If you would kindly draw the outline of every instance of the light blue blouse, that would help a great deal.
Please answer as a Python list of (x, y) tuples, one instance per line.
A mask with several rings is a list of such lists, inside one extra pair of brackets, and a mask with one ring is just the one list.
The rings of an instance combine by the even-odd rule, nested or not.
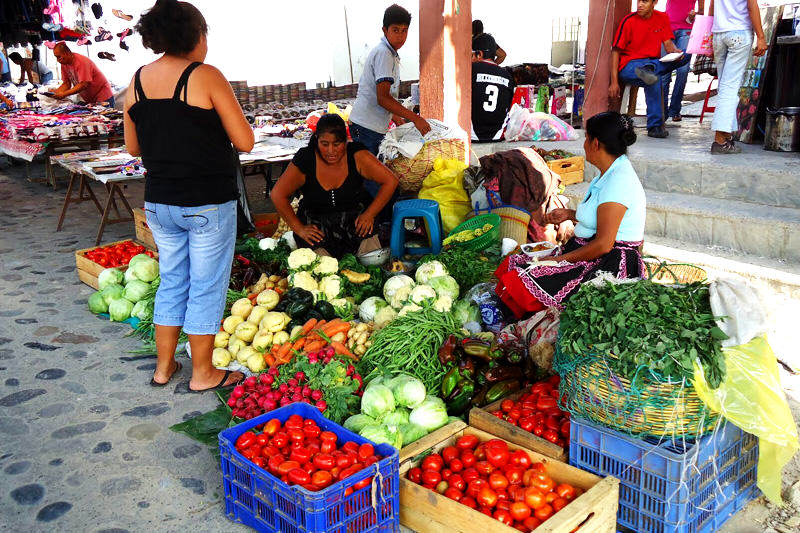
[(592, 181), (586, 194), (576, 211), (577, 224), (575, 228), (575, 236), (582, 238), (591, 238), (597, 233), (597, 209), (600, 204), (611, 202), (618, 203), (627, 207), (616, 236), (616, 241), (638, 242), (643, 240), (645, 224), (646, 204), (645, 193), (640, 181), (627, 156), (623, 155), (615, 160), (606, 172)]

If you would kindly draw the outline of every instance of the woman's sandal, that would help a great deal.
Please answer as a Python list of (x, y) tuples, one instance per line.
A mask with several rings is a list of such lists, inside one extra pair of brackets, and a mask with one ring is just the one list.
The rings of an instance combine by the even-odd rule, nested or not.
[(162, 383), (156, 382), (154, 378), (151, 379), (150, 384), (153, 387), (163, 387), (167, 385), (171, 381), (174, 376), (180, 372), (182, 368), (182, 364), (176, 360), (176, 368), (170, 376), (167, 382)]
[(188, 391), (191, 393), (201, 393), (214, 390), (226, 389), (235, 386), (235, 383), (227, 385), (225, 384), (229, 377), (234, 371), (230, 370), (226, 370), (224, 375), (218, 385), (212, 387), (199, 390), (195, 390), (188, 387)]

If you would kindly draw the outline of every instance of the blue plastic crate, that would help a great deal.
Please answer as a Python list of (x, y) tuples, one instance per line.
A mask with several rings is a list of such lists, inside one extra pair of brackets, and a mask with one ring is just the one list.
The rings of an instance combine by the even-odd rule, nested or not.
[(723, 424), (716, 432), (697, 441), (674, 441), (660, 442), (655, 439), (639, 440), (611, 429), (598, 426), (579, 418), (571, 418), (570, 464), (601, 476), (611, 475), (620, 479), (620, 506), (618, 521), (620, 525), (648, 533), (698, 532), (708, 523), (719, 523), (725, 510), (732, 508), (731, 502), (748, 502), (757, 495), (755, 471), (758, 457), (757, 438), (730, 424)]
[[(395, 448), (386, 444), (375, 445), (376, 454), (384, 456), (381, 461), (321, 491), (312, 492), (297, 486), (289, 486), (265, 470), (250, 462), (235, 450), (234, 443), (244, 432), (275, 418), (283, 423), (293, 414), (315, 420), (321, 429), (334, 432), (340, 445), (349, 440), (361, 444), (369, 441), (323, 417), (317, 408), (304, 403), (294, 403), (225, 430), (218, 435), (225, 493), (226, 514), (230, 519), (247, 525), (259, 531), (289, 533), (304, 533), (327, 532), (335, 533), (376, 532), (399, 532), (399, 455)], [(373, 483), (345, 497), (345, 490), (368, 477), (374, 477)]]

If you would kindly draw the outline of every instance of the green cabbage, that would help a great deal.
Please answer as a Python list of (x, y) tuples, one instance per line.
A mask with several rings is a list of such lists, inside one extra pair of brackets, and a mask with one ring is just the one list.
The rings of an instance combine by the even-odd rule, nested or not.
[(148, 260), (142, 259), (131, 266), (129, 266), (137, 279), (148, 283), (156, 279), (159, 275), (159, 266), (157, 261), (147, 256), (143, 256)]
[(98, 289), (101, 290), (105, 289), (107, 286), (117, 284), (122, 284), (124, 279), (124, 275), (121, 271), (116, 268), (105, 268), (98, 276)]
[(149, 300), (141, 300), (136, 302), (131, 312), (131, 316), (139, 319), (140, 320), (152, 320), (153, 314), (153, 301), (148, 299)]
[(395, 401), (390, 389), (384, 385), (378, 384), (369, 387), (365, 390), (361, 400), (361, 412), (373, 418), (376, 418), (384, 414), (395, 410)]
[(101, 290), (102, 295), (103, 299), (107, 305), (110, 305), (111, 301), (115, 299), (123, 298), (124, 287), (118, 284), (114, 284), (108, 286)]
[(408, 423), (409, 421), (409, 415), (410, 411), (402, 407), (398, 407), (395, 411), (389, 413), (384, 416), (381, 422), (383, 425), (395, 427), (399, 427)]
[(427, 431), (431, 432), (448, 423), (448, 416), (446, 406), (443, 400), (434, 396), (427, 396), (423, 402), (417, 407), (412, 410), (409, 417), (410, 422), (418, 425)]
[(108, 305), (103, 298), (103, 295), (102, 291), (97, 291), (88, 298), (88, 307), (90, 311), (95, 314), (106, 313), (108, 310)]
[(351, 416), (344, 421), (343, 426), (347, 429), (356, 433), (360, 433), (363, 428), (369, 425), (376, 425), (375, 420), (368, 416), (363, 414), (357, 414), (352, 416)]
[(418, 425), (413, 423), (408, 423), (401, 426), (400, 429), (404, 445), (407, 445), (427, 435), (429, 433), (425, 429)]
[(433, 278), (427, 284), (431, 286), (439, 297), (448, 296), (453, 300), (457, 299), (459, 295), (459, 287), (455, 279), (452, 276), (446, 275)]
[(110, 301), (108, 311), (110, 316), (110, 320), (120, 322), (130, 318), (134, 304), (128, 300), (121, 298), (117, 298)]
[(132, 269), (129, 268), (125, 271), (124, 275), (124, 279), (123, 284), (127, 285), (129, 282), (137, 279)]
[(391, 390), (397, 405), (412, 409), (418, 406), (425, 400), (426, 394), (426, 390), (422, 381), (415, 377), (407, 374), (399, 374), (390, 380), (387, 385)]
[(360, 433), (361, 436), (376, 444), (386, 443), (399, 449), (403, 446), (403, 440), (401, 432), (397, 429), (379, 425), (369, 425), (364, 427)]
[(129, 266), (129, 270), (138, 263), (144, 261), (150, 260), (153, 258), (151, 258), (147, 255), (143, 253), (141, 254), (137, 254), (136, 256), (132, 257), (128, 264)]
[(138, 302), (145, 297), (150, 289), (150, 285), (149, 284), (139, 280), (133, 280), (126, 285), (123, 294), (124, 298), (134, 303)]
[(372, 296), (364, 300), (359, 306), (359, 318), (364, 322), (370, 322), (374, 320), (377, 312), (388, 305), (386, 301), (377, 296)]
[(469, 299), (462, 299), (455, 302), (451, 311), (456, 321), (462, 325), (471, 322), (480, 322), (480, 312), (477, 306), (473, 305)]

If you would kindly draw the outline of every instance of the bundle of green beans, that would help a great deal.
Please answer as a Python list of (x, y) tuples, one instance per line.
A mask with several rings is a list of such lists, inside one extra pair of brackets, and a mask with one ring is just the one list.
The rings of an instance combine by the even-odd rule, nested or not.
[(438, 350), (450, 334), (457, 332), (460, 328), (450, 313), (441, 313), (429, 307), (419, 311), (411, 312), (401, 317), (397, 317), (370, 338), (372, 344), (359, 363), (359, 371), (366, 379), (373, 372), (390, 372), (401, 371), (413, 375), (422, 381), (428, 391), (439, 390), (445, 370), (438, 358)]

